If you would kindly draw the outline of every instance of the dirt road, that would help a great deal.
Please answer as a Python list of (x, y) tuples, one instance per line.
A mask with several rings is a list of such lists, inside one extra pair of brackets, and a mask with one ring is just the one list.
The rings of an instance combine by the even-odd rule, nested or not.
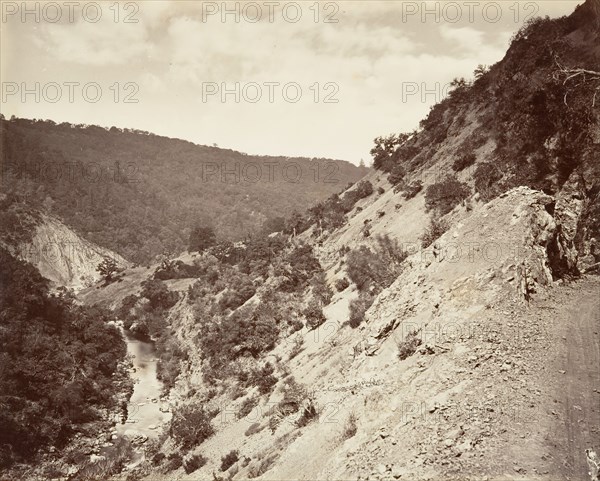
[(560, 349), (557, 353), (555, 363), (557, 378), (555, 385), (555, 395), (560, 404), (560, 421), (556, 427), (557, 454), (562, 453), (564, 461), (561, 467), (561, 474), (567, 479), (581, 480), (589, 479), (587, 463), (584, 454), (586, 448), (600, 449), (600, 282), (596, 279), (589, 279), (582, 282), (580, 292), (574, 291), (574, 296), (566, 310), (567, 317), (557, 320), (557, 327), (560, 338)]

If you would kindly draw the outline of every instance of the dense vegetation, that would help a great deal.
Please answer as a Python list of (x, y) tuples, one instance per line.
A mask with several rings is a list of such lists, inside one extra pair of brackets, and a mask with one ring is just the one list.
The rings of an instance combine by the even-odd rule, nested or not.
[[(409, 133), (376, 138), (372, 152), (375, 168), (390, 173), (389, 179), (394, 185), (402, 182), (405, 173), (425, 164), (438, 145), (446, 139), (450, 130), (460, 128), (468, 112), (479, 108), (483, 113), (480, 127), (466, 140), (452, 166), (455, 171), (460, 171), (476, 163), (475, 151), (490, 137), (495, 143), (495, 170), (489, 165), (476, 167), (494, 175), (496, 184), (500, 184), (494, 192), (486, 191), (487, 197), (498, 194), (516, 185), (528, 185), (554, 193), (574, 171), (584, 172), (588, 168), (599, 168), (593, 161), (600, 148), (594, 141), (593, 127), (598, 122), (598, 110), (594, 98), (599, 82), (590, 76), (578, 75), (576, 80), (567, 80), (566, 70), (575, 69), (598, 70), (598, 55), (592, 47), (598, 40), (597, 17), (585, 11), (592, 6), (588, 3), (577, 10), (572, 16), (554, 20), (543, 18), (532, 19), (515, 35), (505, 59), (490, 68), (480, 67), (475, 73), (475, 80), (455, 79), (448, 97), (432, 107), (430, 114), (420, 123), (420, 130)], [(567, 36), (576, 32), (580, 35), (581, 46), (568, 41)], [(486, 175), (481, 171), (479, 185), (483, 191), (490, 188), (482, 182)]]
[(211, 223), (220, 239), (238, 240), (253, 232), (276, 228), (282, 218), (340, 190), (349, 182), (357, 181), (366, 171), (347, 162), (318, 159), (253, 156), (230, 150), (198, 145), (182, 140), (166, 138), (141, 131), (64, 123), (57, 125), (51, 121), (16, 119), (6, 120), (2, 117), (0, 121), (0, 135), (2, 139), (3, 192), (56, 215), (89, 240), (113, 250), (135, 262), (148, 262), (157, 255), (183, 251), (194, 228)]
[(0, 466), (30, 459), (42, 448), (63, 446), (84, 424), (102, 419), (102, 413), (115, 408), (117, 392), (124, 388), (117, 386), (119, 361), (123, 360), (126, 352), (125, 345), (118, 330), (107, 322), (112, 319), (107, 311), (96, 307), (83, 307), (74, 303), (71, 295), (66, 290), (54, 295), (49, 293), (47, 280), (31, 265), (14, 258), (5, 249), (0, 248), (0, 364), (0, 403), (2, 407), (0, 415)]

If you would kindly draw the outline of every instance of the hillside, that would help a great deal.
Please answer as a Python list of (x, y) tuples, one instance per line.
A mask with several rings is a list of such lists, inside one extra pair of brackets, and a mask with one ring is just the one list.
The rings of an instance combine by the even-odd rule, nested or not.
[(364, 175), (367, 170), (340, 160), (255, 156), (216, 147), (201, 146), (185, 141), (163, 137), (140, 131), (63, 123), (58, 125), (51, 121), (1, 118), (0, 135), (2, 139), (2, 191), (17, 201), (23, 201), (59, 218), (88, 240), (116, 252), (132, 262), (148, 262), (157, 255), (178, 252), (186, 247), (191, 229), (196, 225), (211, 224), (222, 239), (238, 240), (276, 224), (278, 219), (341, 190)]
[[(264, 231), (240, 242), (223, 241), (144, 266), (127, 266), (119, 283), (93, 285), (77, 293), (79, 302), (111, 309), (129, 336), (153, 341), (162, 395), (153, 401), (172, 412), (172, 419), (152, 428), (161, 433), (141, 443), (127, 434), (120, 442), (130, 443), (134, 452), (125, 458), (108, 454), (92, 466), (95, 479), (160, 481), (342, 479), (369, 480), (523, 480), (588, 479), (587, 449), (599, 452), (600, 338), (599, 268), (600, 115), (594, 94), (600, 86), (600, 0), (588, 0), (568, 18), (531, 20), (515, 37), (503, 61), (477, 73), (474, 81), (458, 79), (449, 97), (434, 107), (416, 132), (377, 138), (372, 152), (376, 169), (352, 186), (278, 223), (277, 232)], [(73, 480), (90, 479), (90, 464), (83, 469), (57, 452), (44, 457), (46, 463)]]
[(19, 204), (9, 206), (3, 205), (1, 218), (4, 229), (0, 234), (0, 245), (17, 257), (35, 266), (41, 275), (50, 281), (54, 287), (63, 286), (76, 290), (92, 285), (101, 280), (101, 275), (96, 269), (106, 256), (114, 259), (119, 269), (126, 268), (130, 264), (116, 253), (96, 245), (79, 236), (65, 225), (60, 220)]

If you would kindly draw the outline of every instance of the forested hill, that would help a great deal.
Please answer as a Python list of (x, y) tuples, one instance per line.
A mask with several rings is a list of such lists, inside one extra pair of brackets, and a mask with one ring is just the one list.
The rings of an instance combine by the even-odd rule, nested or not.
[(265, 228), (276, 229), (281, 217), (289, 216), (294, 210), (304, 211), (307, 207), (341, 190), (367, 173), (366, 169), (341, 160), (255, 156), (221, 148), (197, 145), (187, 141), (163, 137), (142, 131), (63, 123), (58, 125), (51, 121), (1, 118), (2, 154), (2, 192), (8, 195), (2, 209), (9, 209), (14, 202), (24, 202), (59, 217), (90, 241), (109, 248), (135, 262), (147, 262), (156, 255), (184, 250), (191, 230), (196, 225), (211, 224), (222, 239), (236, 240)]

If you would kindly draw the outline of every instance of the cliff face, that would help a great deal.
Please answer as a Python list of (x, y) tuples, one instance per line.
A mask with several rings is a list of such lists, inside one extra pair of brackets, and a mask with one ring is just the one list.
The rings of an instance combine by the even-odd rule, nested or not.
[(30, 241), (17, 247), (16, 252), (20, 257), (36, 266), (42, 275), (50, 280), (57, 286), (66, 286), (77, 291), (98, 281), (101, 276), (96, 270), (96, 266), (107, 256), (115, 259), (119, 267), (125, 267), (129, 265), (127, 261), (117, 254), (109, 250), (96, 245), (80, 237), (68, 227), (57, 219), (42, 214)]

